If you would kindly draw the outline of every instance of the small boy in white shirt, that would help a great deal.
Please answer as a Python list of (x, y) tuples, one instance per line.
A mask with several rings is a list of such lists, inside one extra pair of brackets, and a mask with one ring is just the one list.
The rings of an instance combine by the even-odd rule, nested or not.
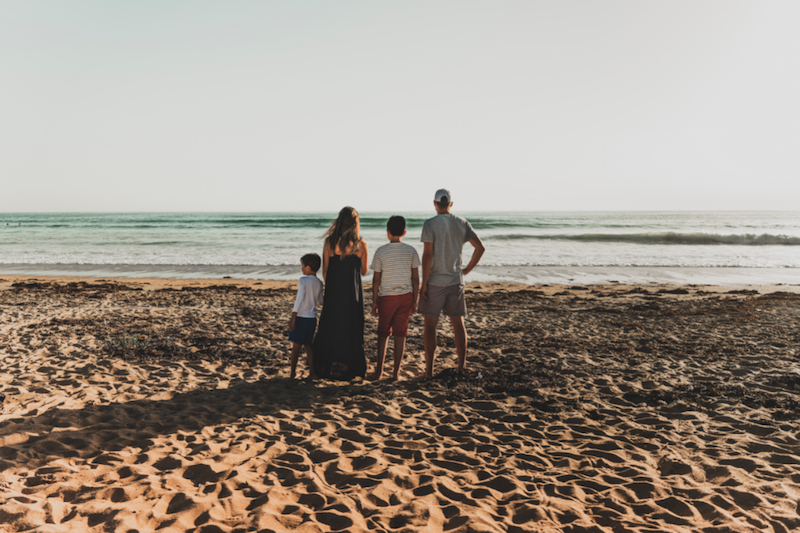
[(314, 372), (312, 344), (316, 327), (316, 306), (323, 303), (323, 284), (316, 274), (322, 262), (318, 254), (313, 253), (304, 255), (301, 259), (302, 273), (304, 274), (299, 281), (297, 296), (288, 325), (289, 339), (292, 343), (290, 379), (294, 379), (296, 374), (296, 367), (301, 346), (305, 348), (309, 370), (309, 377), (313, 380), (316, 376)]

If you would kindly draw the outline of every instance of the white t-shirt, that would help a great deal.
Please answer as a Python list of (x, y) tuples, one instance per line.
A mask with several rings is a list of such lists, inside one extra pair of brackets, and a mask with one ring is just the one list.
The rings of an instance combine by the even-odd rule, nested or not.
[(295, 303), (292, 312), (296, 312), (298, 317), (305, 318), (316, 318), (316, 306), (323, 303), (323, 282), (315, 275), (304, 275), (299, 280), (298, 290)]
[(413, 268), (417, 268), (422, 264), (415, 248), (402, 242), (391, 242), (378, 248), (374, 253), (371, 268), (375, 272), (381, 272), (381, 277), (378, 296), (389, 296), (407, 294), (413, 291), (411, 277)]

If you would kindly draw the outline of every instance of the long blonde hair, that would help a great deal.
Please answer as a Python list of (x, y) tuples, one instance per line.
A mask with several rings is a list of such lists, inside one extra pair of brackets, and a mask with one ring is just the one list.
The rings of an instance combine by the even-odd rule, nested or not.
[(361, 245), (359, 214), (354, 208), (349, 206), (341, 209), (337, 217), (324, 235), (326, 244), (335, 253), (337, 245), (341, 252), (341, 258), (345, 256), (345, 251), (349, 244), (353, 246), (351, 253), (357, 253)]

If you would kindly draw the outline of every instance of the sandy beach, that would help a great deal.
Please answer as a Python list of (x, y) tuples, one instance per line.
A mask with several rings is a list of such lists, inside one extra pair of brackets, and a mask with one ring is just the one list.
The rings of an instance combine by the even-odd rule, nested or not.
[[(414, 315), (400, 382), (289, 381), (287, 323), (297, 283), (283, 281), (112, 279), (0, 276), (0, 390), (7, 396), (0, 412), (0, 531), (232, 531), (679, 532), (798, 531), (800, 523), (800, 286), (735, 287), (644, 285), (539, 286), (483, 283), (468, 285), (470, 350), (465, 373), (455, 373), (454, 344), (449, 326), (442, 326), (434, 379), (425, 380), (420, 316)], [(365, 334), (370, 367), (374, 365), (376, 319), (368, 315)]]

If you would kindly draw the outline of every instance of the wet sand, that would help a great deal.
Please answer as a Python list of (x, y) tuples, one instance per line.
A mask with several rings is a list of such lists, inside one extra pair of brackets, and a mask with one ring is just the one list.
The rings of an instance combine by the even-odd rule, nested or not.
[[(449, 326), (442, 325), (434, 378), (425, 381), (420, 316), (413, 316), (401, 382), (289, 381), (288, 344), (284, 334), (296, 284), (289, 282), (222, 280), (137, 280), (0, 277), (0, 389), (8, 395), (0, 413), (0, 531), (498, 531), (704, 531), (792, 531), (800, 528), (800, 299), (797, 286), (728, 287), (647, 285), (539, 286), (481, 283), (468, 286), (470, 350), (465, 373), (455, 373), (454, 343)], [(376, 320), (367, 316), (367, 352), (373, 367)]]

